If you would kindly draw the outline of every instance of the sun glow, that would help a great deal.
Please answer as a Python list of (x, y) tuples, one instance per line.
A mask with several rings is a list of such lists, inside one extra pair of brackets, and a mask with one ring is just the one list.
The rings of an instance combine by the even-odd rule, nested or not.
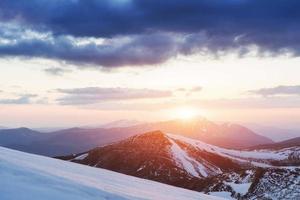
[(189, 107), (184, 107), (176, 109), (176, 117), (184, 120), (189, 120), (194, 118), (198, 115), (200, 114), (197, 110), (197, 109)]

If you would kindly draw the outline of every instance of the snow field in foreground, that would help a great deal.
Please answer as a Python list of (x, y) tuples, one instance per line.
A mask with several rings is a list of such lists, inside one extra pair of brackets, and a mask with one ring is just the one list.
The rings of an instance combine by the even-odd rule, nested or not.
[(34, 199), (53, 200), (65, 200), (69, 199), (76, 200), (149, 200), (218, 200), (223, 198), (216, 197), (159, 183), (129, 176), (102, 169), (94, 168), (78, 164), (30, 154), (4, 148), (0, 146), (0, 200), (30, 200)]

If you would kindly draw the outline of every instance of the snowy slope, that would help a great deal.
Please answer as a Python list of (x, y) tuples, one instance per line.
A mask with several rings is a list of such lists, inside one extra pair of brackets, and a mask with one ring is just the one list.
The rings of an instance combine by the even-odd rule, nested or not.
[(221, 174), (224, 172), (220, 167), (210, 162), (206, 159), (202, 159), (200, 155), (196, 155), (195, 152), (205, 152), (213, 154), (219, 156), (223, 158), (227, 158), (236, 163), (244, 165), (250, 165), (254, 167), (261, 167), (265, 168), (276, 167), (284, 167), (291, 162), (293, 167), (294, 163), (290, 161), (294, 159), (299, 163), (300, 157), (300, 147), (295, 147), (285, 148), (277, 150), (267, 150), (269, 149), (261, 150), (244, 151), (227, 149), (208, 144), (201, 141), (188, 138), (179, 135), (171, 134), (165, 134), (170, 143), (170, 152), (178, 167), (183, 169), (191, 175), (195, 177), (206, 177), (214, 175)]
[[(213, 171), (217, 174), (213, 179), (211, 185), (204, 190), (209, 191), (215, 191), (208, 193), (216, 196), (221, 195), (224, 197), (233, 197), (237, 199), (273, 199), (271, 200), (288, 199), (292, 200), (296, 199), (300, 199), (300, 169), (299, 165), (300, 155), (300, 147), (296, 146), (273, 150), (275, 149), (269, 149), (246, 151), (231, 150), (204, 143), (200, 141), (187, 138), (179, 135), (167, 134), (168, 139), (171, 143), (171, 152), (174, 158), (182, 168), (183, 168), (190, 174), (196, 176), (200, 173), (204, 177), (213, 175)], [(220, 171), (212, 170), (212, 166), (203, 161), (199, 162), (199, 157), (191, 157), (198, 151), (204, 151), (227, 158), (235, 162), (241, 163), (241, 167), (244, 165), (247, 170), (242, 173), (238, 173), (238, 171), (226, 172), (219, 169)]]
[(160, 200), (187, 200), (198, 199), (213, 200), (222, 199), (183, 189), (174, 187), (159, 183), (129, 176), (101, 169), (94, 168), (73, 163), (35, 155), (20, 152), (1, 147), (0, 148), (0, 200), (31, 200), (35, 199), (50, 200), (54, 199), (57, 200), (99, 200), (103, 199), (108, 200), (126, 200), (130, 199), (137, 200), (155, 199)]
[[(216, 154), (230, 159), (238, 162), (250, 164), (254, 166), (263, 167), (271, 167), (275, 161), (280, 161), (282, 162), (291, 159), (295, 159), (300, 160), (300, 147), (294, 147), (286, 148), (278, 150), (258, 150), (246, 151), (232, 150), (219, 147), (201, 142), (202, 141), (192, 139), (177, 135), (171, 134), (167, 134), (169, 139), (173, 145), (179, 142), (187, 145), (198, 150), (204, 151)], [(173, 156), (177, 157), (183, 154), (179, 152)], [(182, 148), (181, 151), (185, 151)]]

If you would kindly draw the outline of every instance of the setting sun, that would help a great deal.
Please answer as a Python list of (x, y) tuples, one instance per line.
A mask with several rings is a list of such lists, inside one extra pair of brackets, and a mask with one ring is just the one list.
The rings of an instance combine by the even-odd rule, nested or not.
[(195, 108), (189, 107), (181, 107), (183, 108), (178, 108), (176, 111), (176, 117), (181, 119), (188, 120), (196, 117), (199, 113)]

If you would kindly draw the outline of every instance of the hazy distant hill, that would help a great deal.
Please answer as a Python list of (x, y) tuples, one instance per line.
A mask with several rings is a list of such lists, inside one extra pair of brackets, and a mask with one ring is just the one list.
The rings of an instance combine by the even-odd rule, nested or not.
[(51, 135), (47, 134), (46, 134), (36, 131), (26, 128), (16, 128), (14, 129), (1, 129), (0, 132), (0, 145), (3, 146), (22, 145), (27, 145), (32, 143), (32, 142), (48, 138)]
[(300, 130), (294, 129), (288, 129), (276, 127), (266, 126), (264, 126), (256, 124), (246, 124), (245, 126), (250, 128), (250, 129), (254, 131), (258, 134), (269, 138), (276, 142), (278, 142), (290, 139), (297, 137), (300, 137)]
[(260, 145), (249, 148), (251, 149), (276, 149), (287, 148), (291, 147), (296, 146), (300, 147), (300, 137), (296, 137), (298, 138), (295, 138), (287, 140), (284, 141), (271, 144)]
[(104, 128), (117, 128), (126, 127), (135, 126), (140, 124), (144, 124), (145, 123), (140, 121), (134, 120), (118, 120), (116, 121), (110, 122), (102, 125), (99, 127)]

